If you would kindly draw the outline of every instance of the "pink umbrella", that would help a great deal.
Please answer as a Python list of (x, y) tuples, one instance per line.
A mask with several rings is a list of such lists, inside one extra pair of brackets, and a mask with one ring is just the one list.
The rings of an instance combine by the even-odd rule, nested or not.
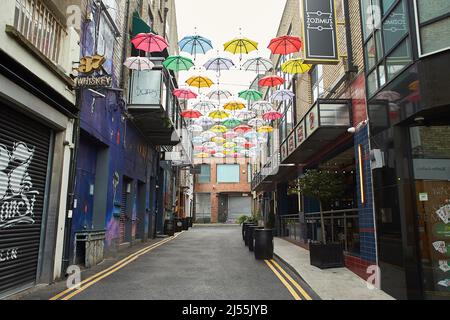
[(237, 137), (239, 135), (235, 132), (232, 131), (224, 133), (224, 138), (228, 139), (232, 139)]
[(180, 99), (185, 100), (193, 99), (197, 98), (198, 95), (192, 91), (188, 89), (175, 89), (172, 94)]
[(166, 41), (162, 36), (153, 34), (151, 33), (140, 33), (131, 41), (136, 48), (136, 49), (141, 50), (148, 52), (161, 52), (168, 47), (168, 43)]
[(276, 111), (269, 111), (263, 115), (263, 119), (267, 121), (272, 121), (277, 120), (283, 117), (283, 114), (280, 113)]

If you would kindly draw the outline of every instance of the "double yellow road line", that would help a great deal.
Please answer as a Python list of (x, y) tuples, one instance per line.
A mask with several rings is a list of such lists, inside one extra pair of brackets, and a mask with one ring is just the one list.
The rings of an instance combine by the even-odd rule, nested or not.
[(184, 232), (180, 232), (174, 236), (166, 239), (159, 242), (146, 247), (130, 255), (104, 270), (84, 280), (79, 284), (79, 288), (71, 288), (67, 289), (51, 298), (48, 300), (68, 300), (82, 292), (91, 286), (112, 274), (116, 272), (140, 257), (157, 248), (177, 238), (177, 237)]
[(305, 289), (286, 272), (275, 260), (271, 259), (272, 260), (264, 260), (268, 266), (279, 279), (287, 289), (294, 298), (296, 300), (312, 300), (311, 296), (307, 293)]

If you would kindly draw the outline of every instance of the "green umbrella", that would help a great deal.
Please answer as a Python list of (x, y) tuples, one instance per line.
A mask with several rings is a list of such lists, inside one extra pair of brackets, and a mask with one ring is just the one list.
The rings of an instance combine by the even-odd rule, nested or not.
[(239, 97), (246, 100), (251, 101), (258, 101), (262, 99), (263, 95), (264, 94), (260, 92), (255, 90), (246, 90), (239, 93)]
[(193, 61), (190, 59), (185, 57), (179, 56), (169, 56), (163, 63), (163, 64), (166, 69), (176, 71), (187, 70), (191, 69), (194, 65)]
[(233, 118), (226, 120), (221, 124), (230, 129), (232, 129), (236, 127), (242, 123), (242, 121), (238, 119)]

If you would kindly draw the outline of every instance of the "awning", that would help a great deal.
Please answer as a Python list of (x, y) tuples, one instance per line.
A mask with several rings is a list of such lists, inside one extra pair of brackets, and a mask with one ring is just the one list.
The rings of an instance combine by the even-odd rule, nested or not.
[(351, 100), (341, 100), (319, 99), (282, 144), (280, 150), (282, 164), (303, 164), (307, 162), (316, 154), (346, 133), (351, 126)]
[(134, 37), (138, 35), (140, 33), (155, 33), (149, 25), (143, 20), (142, 20), (137, 12), (136, 11), (133, 15), (132, 32), (132, 36)]

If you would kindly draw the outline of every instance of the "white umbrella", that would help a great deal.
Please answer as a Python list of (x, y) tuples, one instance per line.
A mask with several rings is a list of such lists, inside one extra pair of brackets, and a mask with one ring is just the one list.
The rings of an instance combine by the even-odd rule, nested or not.
[(256, 119), (250, 119), (252, 120), (248, 121), (248, 125), (252, 127), (260, 127), (265, 125), (265, 121), (264, 120), (259, 118), (254, 118)]
[(257, 101), (259, 102), (255, 102), (252, 106), (251, 109), (256, 112), (265, 113), (269, 111), (273, 110), (273, 104), (267, 101)]
[(225, 154), (218, 152), (214, 154), (213, 157), (218, 158), (224, 158), (227, 156)]
[(206, 139), (204, 140), (209, 140), (213, 138), (214, 137), (216, 137), (216, 134), (214, 132), (208, 131), (206, 131), (201, 134), (201, 138)]
[(207, 126), (211, 126), (215, 124), (215, 121), (208, 117), (204, 116), (199, 118), (194, 121), (195, 124), (198, 125), (205, 127)]
[(207, 101), (201, 101), (199, 102), (194, 104), (192, 108), (203, 113), (203, 114), (207, 114), (213, 110), (218, 107), (215, 103)]
[(227, 99), (231, 97), (232, 96), (231, 92), (230, 92), (226, 90), (215, 90), (208, 93), (207, 97), (210, 99), (219, 101), (223, 99)]
[(284, 90), (279, 90), (274, 93), (271, 97), (271, 100), (274, 101), (280, 102), (283, 101), (288, 101), (292, 100), (295, 96), (295, 95), (292, 91), (282, 89)]
[(132, 70), (142, 71), (146, 70), (150, 70), (154, 68), (155, 65), (151, 62), (149, 58), (143, 57), (130, 57), (125, 60), (124, 65), (128, 68)]
[(239, 112), (236, 117), (237, 118), (241, 120), (246, 121), (250, 120), (256, 117), (257, 116), (255, 112), (247, 110), (243, 110)]
[(243, 144), (247, 142), (248, 141), (244, 138), (240, 137), (237, 137), (232, 140), (232, 141), (238, 144)]
[(203, 127), (199, 125), (192, 125), (188, 127), (188, 131), (193, 132), (194, 132), (198, 133), (203, 131)]

